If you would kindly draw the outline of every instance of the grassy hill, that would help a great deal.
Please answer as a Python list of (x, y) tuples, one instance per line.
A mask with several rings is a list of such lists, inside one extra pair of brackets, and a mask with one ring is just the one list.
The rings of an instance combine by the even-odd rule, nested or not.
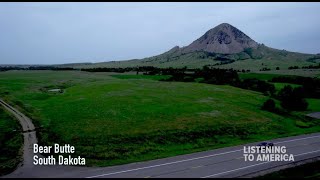
[(306, 54), (274, 49), (260, 44), (257, 49), (249, 48), (242, 52), (234, 54), (219, 54), (200, 51), (198, 52), (182, 53), (181, 51), (173, 49), (160, 55), (142, 59), (138, 59), (122, 61), (105, 62), (81, 65), (75, 65), (71, 67), (78, 68), (110, 67), (129, 67), (144, 66), (167, 67), (178, 67), (199, 68), (203, 67), (205, 65), (211, 65), (218, 68), (233, 68), (239, 70), (248, 69), (254, 72), (259, 72), (262, 68), (268, 68), (275, 71), (278, 66), (282, 70), (287, 70), (291, 66), (299, 66), (299, 67), (311, 65), (316, 65), (320, 63), (320, 55)]

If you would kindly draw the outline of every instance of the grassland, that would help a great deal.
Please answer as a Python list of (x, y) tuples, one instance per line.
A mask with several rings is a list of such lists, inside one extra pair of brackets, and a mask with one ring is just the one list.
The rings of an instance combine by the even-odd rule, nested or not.
[(0, 160), (0, 175), (4, 175), (14, 170), (18, 164), (19, 164), (21, 155), (20, 150), (21, 147), (23, 143), (23, 138), (19, 131), (20, 130), (20, 126), (16, 119), (10, 116), (8, 112), (1, 106), (0, 107)]
[(283, 88), (287, 85), (289, 85), (294, 88), (299, 87), (301, 87), (301, 85), (294, 84), (290, 83), (272, 83), (274, 84), (277, 91), (281, 90)]
[[(238, 76), (242, 79), (247, 79), (256, 78), (260, 80), (263, 80), (268, 81), (273, 79), (271, 78), (282, 76), (294, 76), (292, 75), (286, 75), (274, 74), (270, 74), (254, 73), (242, 73)], [(284, 86), (289, 85), (293, 87), (293, 88), (301, 86), (301, 85), (294, 84), (288, 83), (275, 83), (269, 82), (275, 85), (276, 91), (277, 91), (281, 90)]]
[[(294, 71), (288, 70), (288, 67), (293, 66), (299, 66), (299, 67), (311, 65), (311, 64), (315, 65), (315, 63), (311, 63), (306, 61), (296, 60), (297, 61), (292, 61), (288, 60), (284, 61), (280, 59), (274, 59), (270, 60), (266, 59), (262, 59), (256, 60), (249, 59), (245, 60), (237, 61), (236, 62), (229, 64), (219, 66), (222, 68), (232, 68), (241, 70), (242, 69), (249, 69), (254, 72), (259, 72), (260, 70), (261, 69), (266, 68), (270, 68), (273, 73), (277, 73), (278, 74), (282, 72), (296, 72)], [(279, 69), (281, 70), (276, 70), (277, 67), (281, 68)], [(268, 71), (263, 71), (263, 73), (267, 72)], [(306, 69), (305, 71), (310, 71)]]
[[(241, 89), (225, 85), (212, 85), (199, 83), (165, 82), (154, 81), (160, 76), (124, 75), (120, 76), (108, 73), (92, 73), (77, 71), (56, 72), (52, 71), (9, 71), (0, 73), (0, 94), (7, 101), (16, 106), (33, 119), (36, 126), (42, 127), (38, 132), (39, 140), (41, 144), (65, 143), (74, 145), (76, 149), (76, 154), (86, 158), (87, 165), (94, 166), (105, 166), (165, 157), (194, 152), (272, 138), (320, 131), (319, 121), (308, 123), (308, 127), (297, 126), (297, 121), (304, 121), (298, 116), (283, 116), (260, 110), (261, 105), (268, 97), (256, 92)], [(50, 93), (46, 90), (57, 88), (63, 89), (64, 93)]]
[[(256, 79), (268, 81), (275, 77), (285, 76), (289, 77), (292, 76), (296, 76), (294, 75), (286, 75), (272, 74), (252, 73), (240, 73), (239, 75), (240, 79), (244, 80), (245, 79), (258, 78)], [(149, 79), (158, 80), (167, 78), (170, 76), (162, 75), (151, 75), (153, 76), (147, 75), (136, 75), (132, 73), (130, 74), (122, 74), (112, 75), (110, 76), (122, 79)], [(309, 98), (306, 99), (309, 105), (308, 107), (309, 107), (306, 112), (308, 112), (320, 111), (320, 103), (319, 99)], [(277, 92), (279, 92), (284, 86), (289, 85), (293, 87), (293, 88), (298, 87), (302, 86), (301, 85), (289, 83), (276, 83), (270, 82), (268, 83), (274, 84)], [(276, 100), (277, 103), (277, 107), (280, 108), (280, 102)], [(304, 115), (306, 113), (305, 112), (299, 113), (298, 111), (296, 114)]]
[(110, 76), (115, 77), (121, 79), (146, 79), (157, 80), (166, 79), (170, 77), (170, 75), (131, 75), (133, 74), (124, 75), (120, 74), (122, 75), (116, 74), (118, 75), (112, 75)]

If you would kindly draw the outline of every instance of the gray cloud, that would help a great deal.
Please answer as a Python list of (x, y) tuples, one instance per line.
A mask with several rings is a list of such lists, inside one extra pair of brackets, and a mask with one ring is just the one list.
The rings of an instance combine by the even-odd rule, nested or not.
[(255, 40), (271, 47), (307, 53), (320, 53), (320, 33), (320, 20), (320, 3), (193, 3), (144, 3), (139, 3), (0, 3), (0, 38), (0, 64), (50, 64), (76, 62), (96, 62), (114, 60), (123, 60), (153, 56), (164, 52), (176, 45), (185, 46), (189, 44), (208, 30), (223, 22), (230, 23), (241, 30)]

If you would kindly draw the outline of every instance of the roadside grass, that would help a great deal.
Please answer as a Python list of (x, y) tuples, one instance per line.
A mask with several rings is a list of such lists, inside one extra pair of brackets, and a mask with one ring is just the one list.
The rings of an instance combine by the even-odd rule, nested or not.
[[(74, 145), (76, 149), (75, 157), (79, 155), (86, 158), (87, 166), (103, 166), (121, 164), (172, 156), (251, 142), (320, 131), (319, 121), (312, 122), (307, 128), (297, 126), (295, 116), (282, 116), (259, 109), (268, 98), (257, 92), (237, 88), (225, 85), (214, 85), (198, 83), (168, 82), (150, 81), (159, 78), (150, 76), (146, 80), (144, 75), (127, 75), (112, 76), (106, 73), (90, 73), (78, 71), (65, 71), (61, 72), (49, 71), (9, 71), (0, 73), (0, 92), (7, 101), (17, 106), (25, 113), (32, 118), (36, 126), (41, 128), (37, 131), (40, 145), (50, 145), (54, 143)], [(65, 87), (64, 92), (54, 94), (41, 90), (45, 87), (57, 87)]]
[(310, 98), (306, 98), (306, 99), (308, 103), (309, 104), (308, 109), (310, 109), (310, 111), (314, 111), (315, 113), (315, 111), (320, 112), (320, 100), (318, 99)]
[(7, 174), (11, 172), (16, 168), (20, 161), (21, 155), (20, 149), (21, 149), (23, 142), (23, 137), (20, 132), (20, 125), (15, 118), (10, 116), (8, 112), (1, 106), (0, 107), (0, 176), (3, 175)]
[(290, 168), (267, 174), (263, 176), (259, 176), (258, 178), (268, 178), (266, 179), (273, 178), (320, 178), (320, 161), (315, 161), (317, 162), (313, 162), (305, 164)]

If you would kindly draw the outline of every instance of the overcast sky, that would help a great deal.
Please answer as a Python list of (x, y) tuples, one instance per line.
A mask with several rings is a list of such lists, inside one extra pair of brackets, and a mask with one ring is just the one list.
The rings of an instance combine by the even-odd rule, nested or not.
[(275, 48), (307, 53), (320, 53), (320, 3), (237, 3), (233, 2), (227, 3), (142, 3), (0, 3), (0, 64), (51, 64), (85, 62), (96, 62), (142, 58), (157, 55), (166, 51), (177, 45), (186, 46), (201, 36), (208, 30), (224, 22), (228, 23), (236, 27), (258, 42)]

